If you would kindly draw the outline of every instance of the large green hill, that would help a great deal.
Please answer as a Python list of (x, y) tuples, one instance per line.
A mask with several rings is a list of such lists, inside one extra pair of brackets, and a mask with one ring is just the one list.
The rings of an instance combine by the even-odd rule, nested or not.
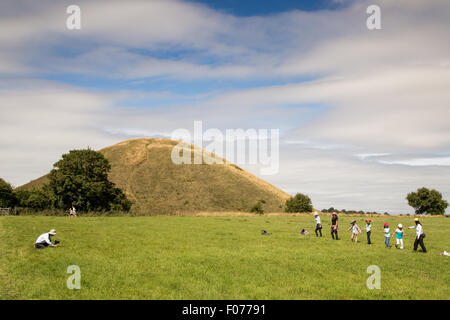
[[(171, 214), (184, 212), (215, 211), (247, 211), (260, 200), (264, 200), (263, 208), (267, 212), (280, 212), (289, 195), (279, 189), (231, 163), (224, 160), (224, 164), (185, 164), (177, 165), (172, 162), (171, 157), (172, 148), (179, 142), (166, 139), (131, 139), (103, 149), (99, 151), (110, 161), (111, 167), (109, 179), (125, 192), (130, 200), (134, 202), (132, 211), (142, 214)], [(46, 175), (21, 187), (23, 189), (39, 188), (49, 180)], [(203, 151), (206, 156), (212, 155)]]

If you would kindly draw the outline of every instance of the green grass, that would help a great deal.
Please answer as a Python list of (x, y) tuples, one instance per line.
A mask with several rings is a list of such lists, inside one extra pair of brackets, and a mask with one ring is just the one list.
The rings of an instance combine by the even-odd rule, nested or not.
[[(264, 216), (238, 217), (83, 217), (78, 218), (30, 216), (26, 217), (0, 217), (0, 298), (5, 299), (450, 299), (450, 258), (438, 254), (450, 248), (450, 218), (423, 218), (428, 253), (413, 252), (414, 230), (406, 230), (405, 250), (385, 249), (383, 241), (382, 223), (388, 221), (392, 227), (400, 222), (407, 226), (412, 225), (412, 218), (401, 217), (373, 218), (373, 246), (367, 246), (364, 234), (360, 243), (350, 243), (350, 233), (344, 231), (353, 217), (340, 217), (340, 241), (330, 240), (328, 217), (324, 217), (324, 238), (317, 238), (313, 235), (306, 237), (297, 234), (301, 227), (313, 233), (314, 221), (312, 217), (268, 217)], [(33, 250), (35, 238), (51, 228), (58, 230), (56, 238), (62, 241), (62, 247)], [(367, 290), (366, 285), (367, 275), (366, 270), (370, 264), (381, 267), (381, 290)], [(81, 290), (69, 290), (66, 286), (68, 265), (78, 265), (81, 269)], [(259, 235), (262, 229), (272, 232), (272, 236)], [(361, 226), (363, 218), (357, 218)]]

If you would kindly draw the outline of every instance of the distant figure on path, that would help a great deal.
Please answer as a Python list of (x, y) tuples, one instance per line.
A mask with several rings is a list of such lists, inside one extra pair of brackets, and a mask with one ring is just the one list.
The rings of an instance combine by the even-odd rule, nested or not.
[[(340, 240), (338, 238), (338, 217), (336, 213), (337, 212), (333, 212), (332, 214), (331, 231), (332, 238), (336, 240)], [(336, 238), (333, 236), (336, 235)]]
[(72, 208), (70, 208), (69, 212), (69, 216), (72, 217), (76, 217), (76, 210), (74, 206), (72, 206)]
[(315, 233), (317, 238), (318, 236), (318, 230), (320, 234), (320, 237), (322, 237), (322, 229), (321, 220), (319, 215), (318, 212), (315, 212), (314, 215), (316, 226)]
[(421, 247), (423, 252), (425, 253), (427, 252), (423, 242), (423, 240), (425, 237), (425, 235), (423, 231), (423, 228), (418, 218), (415, 218), (414, 220), (416, 225), (414, 226), (409, 227), (409, 229), (416, 229), (416, 238), (414, 244), (414, 251), (418, 251), (417, 250), (419, 243)]
[(370, 219), (366, 219), (366, 226), (365, 228), (367, 236), (367, 241), (370, 246), (371, 244), (371, 238), (370, 240), (371, 232), (371, 221)]
[(42, 249), (47, 247), (48, 246), (54, 247), (58, 246), (59, 241), (52, 242), (50, 237), (56, 235), (56, 231), (54, 228), (47, 233), (45, 233), (39, 236), (36, 241), (35, 246), (36, 249)]

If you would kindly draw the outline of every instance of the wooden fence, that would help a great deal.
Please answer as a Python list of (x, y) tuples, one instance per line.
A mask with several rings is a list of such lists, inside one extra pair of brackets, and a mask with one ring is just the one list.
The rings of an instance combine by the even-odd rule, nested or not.
[(11, 212), (11, 208), (0, 208), (0, 215), (9, 215)]

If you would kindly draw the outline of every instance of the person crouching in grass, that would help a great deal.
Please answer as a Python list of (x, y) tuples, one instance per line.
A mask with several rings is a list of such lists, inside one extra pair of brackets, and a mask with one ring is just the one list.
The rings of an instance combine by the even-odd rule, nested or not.
[(52, 242), (51, 239), (52, 236), (56, 235), (56, 231), (54, 228), (47, 233), (45, 233), (39, 236), (36, 241), (35, 246), (36, 249), (42, 249), (48, 247), (46, 246), (57, 247), (59, 242), (59, 241), (55, 240), (57, 241)]
[(356, 224), (356, 220), (354, 220), (350, 223), (351, 225), (348, 229), (349, 232), (351, 230), (352, 233), (351, 238), (352, 243), (355, 239), (356, 244), (358, 241), (358, 235), (361, 231), (360, 227)]

